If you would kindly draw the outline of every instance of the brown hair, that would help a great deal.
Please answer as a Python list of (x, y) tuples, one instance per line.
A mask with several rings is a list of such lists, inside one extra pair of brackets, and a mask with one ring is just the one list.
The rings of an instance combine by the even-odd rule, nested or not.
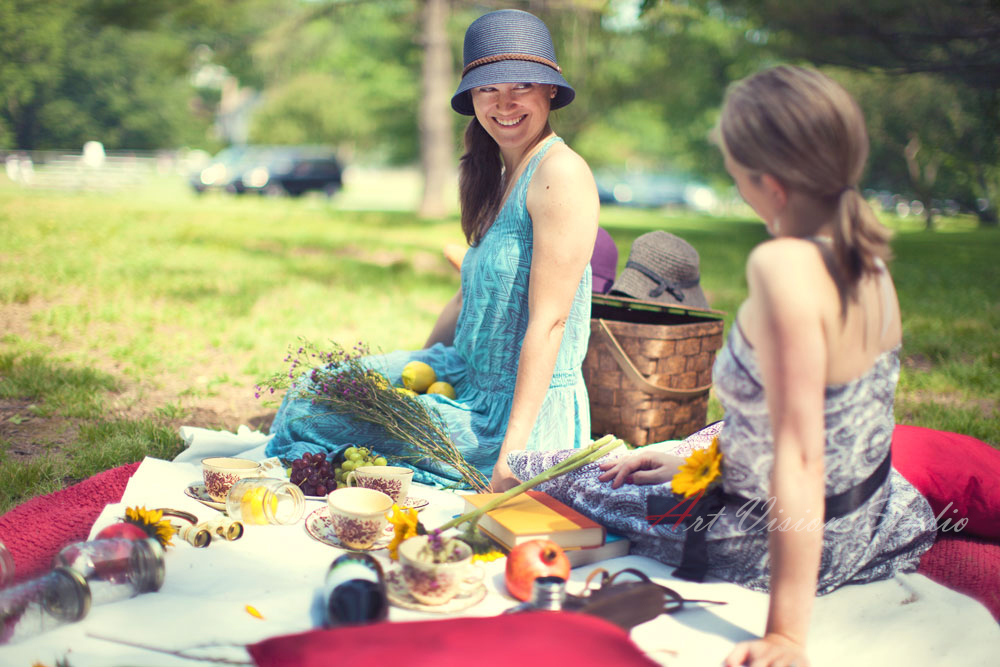
[(498, 145), (474, 116), (466, 129), (464, 137), (465, 152), (460, 161), (459, 170), (459, 187), (462, 229), (470, 246), (477, 245), (491, 225), (499, 211), (503, 194), (502, 171), (503, 165)]
[[(841, 295), (842, 305), (853, 295), (862, 276), (877, 271), (876, 258), (889, 259), (890, 231), (881, 224), (859, 191), (857, 185), (867, 160), (869, 145), (863, 114), (855, 101), (839, 84), (816, 70), (784, 65), (761, 72), (736, 83), (727, 91), (719, 127), (722, 146), (731, 159), (753, 172), (770, 174), (790, 190), (805, 194), (820, 204), (836, 211), (831, 274)], [(816, 219), (814, 228), (796, 228), (789, 231), (797, 236), (810, 237), (822, 221)]]

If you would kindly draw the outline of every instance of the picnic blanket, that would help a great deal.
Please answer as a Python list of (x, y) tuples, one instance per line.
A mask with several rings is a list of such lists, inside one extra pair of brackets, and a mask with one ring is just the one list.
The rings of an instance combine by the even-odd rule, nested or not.
[[(318, 625), (317, 597), (327, 566), (341, 551), (311, 538), (302, 525), (250, 527), (242, 540), (229, 543), (220, 541), (201, 551), (181, 542), (166, 553), (167, 580), (159, 592), (92, 609), (85, 620), (0, 649), (0, 665), (52, 664), (66, 656), (73, 665), (141, 664), (146, 665), (192, 664), (187, 660), (151, 650), (158, 648), (206, 656), (250, 660), (246, 647), (285, 635), (307, 632)], [(816, 601), (809, 652), (815, 666), (842, 664), (845, 658), (858, 665), (905, 664), (994, 664), (1000, 645), (1000, 629), (988, 610), (976, 601), (917, 573), (863, 586), (848, 586)], [(12, 550), (20, 577), (46, 570), (48, 558), (64, 544), (91, 534), (122, 516), (125, 506), (172, 507), (209, 519), (217, 512), (182, 494), (186, 485), (201, 478), (198, 464), (147, 459), (140, 464), (114, 469), (63, 491), (27, 503), (0, 517), (0, 537)], [(705, 609), (693, 608), (637, 626), (630, 639), (651, 660), (664, 665), (719, 664), (734, 642), (761, 633), (766, 620), (767, 596), (716, 580), (698, 584), (673, 579), (670, 567), (643, 557), (629, 556), (574, 570), (569, 587), (580, 586), (591, 568), (601, 566), (613, 571), (634, 566), (687, 597), (727, 600), (728, 606)], [(966, 558), (957, 568), (967, 572), (972, 559), (995, 556), (998, 546), (957, 536), (943, 540), (925, 556), (921, 569), (953, 586), (957, 581), (946, 563), (956, 558)], [(486, 564), (486, 595), (483, 601), (453, 616), (470, 618), (496, 616), (516, 603), (504, 590), (502, 560)], [(462, 509), (462, 498), (452, 492), (416, 485), (410, 492), (431, 501), (420, 517), (429, 526), (440, 524)], [(420, 651), (419, 625), (405, 621), (439, 619), (438, 631), (448, 625), (440, 615), (393, 607), (389, 617), (399, 630), (393, 643), (397, 650), (408, 641)], [(344, 645), (342, 632), (305, 634), (314, 648), (329, 642), (338, 661), (352, 654), (352, 644)], [(246, 605), (255, 606), (264, 619), (247, 614)], [(322, 502), (307, 503), (307, 514), (322, 507)], [(128, 641), (148, 648), (122, 645), (104, 638)], [(981, 554), (962, 546), (965, 542), (982, 547)], [(983, 570), (975, 576), (987, 577), (996, 575)]]

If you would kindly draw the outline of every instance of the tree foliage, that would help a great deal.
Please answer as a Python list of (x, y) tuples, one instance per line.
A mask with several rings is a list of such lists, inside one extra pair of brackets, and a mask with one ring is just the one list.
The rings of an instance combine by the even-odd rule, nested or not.
[[(986, 224), (997, 223), (996, 201), (1000, 185), (1000, 4), (994, 0), (821, 0), (709, 0), (729, 14), (745, 18), (767, 32), (770, 46), (787, 59), (804, 59), (814, 64), (852, 68), (864, 74), (853, 77), (858, 96), (873, 126), (873, 155), (880, 164), (876, 173), (889, 188), (915, 193), (929, 206), (933, 198), (958, 198)], [(653, 0), (645, 0), (648, 7), (659, 5)]]

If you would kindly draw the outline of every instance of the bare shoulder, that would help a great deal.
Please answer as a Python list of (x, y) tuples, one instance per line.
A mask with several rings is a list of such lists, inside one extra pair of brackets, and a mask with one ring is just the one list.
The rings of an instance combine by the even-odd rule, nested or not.
[(539, 164), (532, 181), (532, 189), (569, 188), (579, 194), (592, 190), (596, 198), (596, 186), (590, 167), (583, 158), (565, 144), (560, 142), (553, 145), (548, 151)]
[(826, 268), (819, 250), (814, 243), (803, 239), (779, 238), (758, 245), (750, 254), (747, 264), (747, 279), (752, 298), (756, 297), (776, 308), (780, 304), (813, 312), (839, 308), (839, 298), (836, 287)]
[(748, 257), (747, 266), (748, 279), (757, 281), (785, 283), (806, 281), (811, 282), (825, 278), (830, 283), (819, 249), (810, 241), (794, 238), (779, 238), (762, 243), (754, 248)]

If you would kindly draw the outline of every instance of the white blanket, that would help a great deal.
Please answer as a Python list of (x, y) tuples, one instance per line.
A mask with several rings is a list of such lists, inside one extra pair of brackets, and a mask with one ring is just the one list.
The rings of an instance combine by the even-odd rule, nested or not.
[[(249, 660), (242, 646), (274, 636), (305, 631), (318, 625), (314, 604), (328, 565), (343, 551), (310, 538), (301, 521), (291, 526), (250, 526), (240, 541), (214, 540), (208, 549), (196, 549), (177, 539), (166, 555), (166, 578), (161, 591), (94, 608), (82, 622), (64, 626), (18, 644), (0, 648), (0, 665), (52, 664), (65, 657), (74, 667), (117, 665), (192, 665), (192, 661), (95, 637), (99, 636), (197, 655)], [(814, 667), (908, 665), (996, 665), (1000, 649), (1000, 628), (983, 606), (920, 575), (908, 574), (864, 586), (849, 586), (816, 600), (808, 650)], [(626, 567), (636, 567), (686, 597), (728, 601), (728, 605), (702, 609), (691, 607), (634, 628), (630, 636), (654, 661), (671, 666), (719, 665), (734, 643), (760, 634), (766, 622), (767, 596), (718, 581), (697, 584), (672, 578), (670, 567), (648, 558), (629, 556), (573, 570), (569, 591), (577, 593), (591, 568), (603, 567), (613, 572)], [(131, 479), (120, 504), (106, 506), (90, 535), (122, 516), (126, 506), (167, 507), (191, 512), (206, 520), (219, 514), (182, 493), (186, 486), (201, 479), (200, 457), (213, 454), (249, 454), (262, 459), (266, 436), (246, 430), (234, 435), (202, 430), (186, 431), (191, 449), (174, 462), (146, 458)], [(518, 602), (505, 593), (502, 559), (485, 564), (487, 595), (482, 602), (460, 613), (469, 616), (494, 616)], [(431, 501), (420, 517), (427, 527), (438, 526), (463, 508), (459, 495), (415, 484), (409, 494)], [(435, 614), (392, 607), (389, 621), (442, 618)], [(387, 551), (372, 552), (390, 568)], [(256, 618), (245, 610), (251, 604), (264, 618)], [(309, 501), (306, 515), (323, 504)]]

